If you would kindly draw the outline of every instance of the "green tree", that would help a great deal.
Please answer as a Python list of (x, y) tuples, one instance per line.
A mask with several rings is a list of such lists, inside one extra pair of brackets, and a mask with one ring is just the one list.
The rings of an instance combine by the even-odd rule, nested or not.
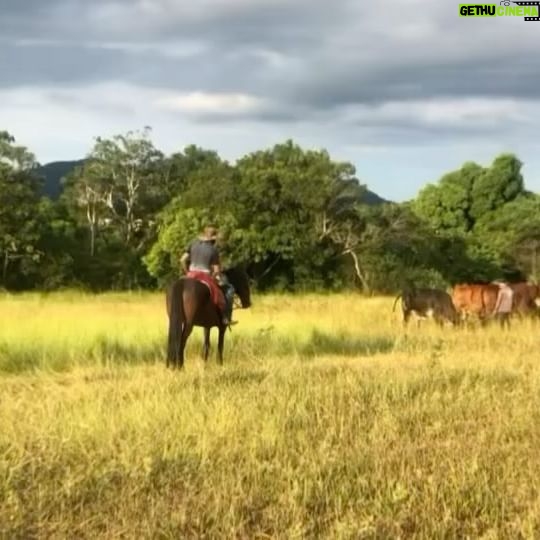
[(17, 286), (21, 284), (17, 277), (21, 278), (30, 274), (42, 255), (37, 246), (40, 238), (39, 219), (40, 189), (40, 180), (35, 172), (37, 165), (34, 155), (23, 146), (17, 145), (14, 138), (7, 132), (3, 131), (0, 134), (0, 232), (1, 282), (4, 287)]
[(500, 207), (497, 211), (487, 212), (477, 224), (476, 235), (479, 242), (492, 246), (493, 251), (497, 253), (499, 264), (513, 272), (516, 267), (525, 275), (537, 281), (540, 277), (539, 259), (540, 253), (540, 196), (535, 194), (521, 194), (516, 198)]
[(200, 206), (201, 202), (206, 202), (204, 198), (216, 192), (216, 182), (222, 182), (222, 176), (230, 173), (226, 162), (221, 159), (217, 152), (201, 148), (195, 145), (188, 145), (183, 150), (165, 158), (163, 164), (164, 176), (164, 204), (181, 195), (191, 198), (186, 204), (190, 206)]
[(241, 246), (238, 241), (241, 234), (234, 217), (229, 213), (216, 214), (208, 209), (201, 209), (183, 208), (179, 199), (175, 199), (162, 213), (159, 219), (159, 231), (157, 240), (143, 260), (149, 272), (153, 276), (162, 284), (180, 274), (180, 258), (183, 252), (198, 235), (208, 223), (215, 223), (220, 229), (220, 240), (218, 244), (221, 253), (222, 263), (225, 267), (242, 262)]
[[(460, 169), (444, 175), (438, 183), (426, 186), (412, 204), (413, 211), (437, 234), (442, 251), (441, 261), (446, 260), (450, 281), (461, 280), (489, 280), (502, 276), (511, 277), (519, 274), (508, 243), (509, 234), (514, 228), (507, 222), (506, 231), (501, 225), (515, 208), (514, 201), (520, 209), (519, 199), (526, 196), (521, 169), (522, 163), (512, 154), (501, 154), (495, 158), (489, 168), (483, 168), (473, 163), (467, 163)], [(518, 237), (513, 235), (513, 242)]]
[(82, 165), (75, 168), (66, 178), (66, 184), (61, 199), (71, 211), (72, 218), (79, 224), (85, 223), (88, 231), (88, 251), (90, 256), (94, 257), (96, 253), (96, 241), (100, 228), (104, 228), (111, 223), (110, 213), (107, 206), (110, 197), (111, 189), (109, 179), (103, 176), (101, 166), (92, 160), (88, 160)]
[(270, 149), (251, 153), (237, 162), (238, 177), (235, 194), (237, 204), (236, 217), (243, 231), (246, 248), (246, 257), (253, 261), (265, 263), (264, 274), (270, 268), (283, 272), (289, 272), (291, 284), (297, 283), (307, 275), (326, 271), (325, 258), (320, 257), (321, 252), (336, 252), (338, 248), (327, 245), (338, 223), (346, 219), (366, 189), (356, 180), (354, 167), (348, 163), (332, 161), (327, 151), (304, 150), (289, 140)]
[(458, 170), (445, 174), (437, 184), (429, 184), (421, 190), (418, 196), (412, 203), (412, 207), (416, 214), (427, 222), (436, 232), (449, 232), (453, 234), (465, 234), (472, 230), (475, 222), (472, 213), (474, 194), (474, 187), (479, 178), (483, 175), (484, 169), (475, 163), (467, 162)]
[(521, 172), (522, 163), (512, 154), (503, 154), (495, 158), (491, 166), (483, 171), (478, 177), (472, 186), (471, 194), (472, 196), (472, 202), (470, 212), (472, 217), (477, 221), (490, 212), (496, 211), (520, 195), (524, 193), (524, 184)]
[(93, 148), (82, 166), (77, 168), (68, 178), (62, 199), (79, 227), (85, 227), (87, 231), (88, 258), (84, 255), (78, 259), (84, 264), (77, 264), (85, 276), (83, 280), (90, 280), (94, 286), (128, 288), (148, 285), (152, 282), (141, 259), (156, 239), (156, 216), (167, 200), (167, 172), (162, 153), (156, 149), (150, 139), (150, 131), (147, 127), (142, 133), (132, 132), (107, 139), (98, 137)]
[(129, 132), (125, 135), (117, 135), (110, 139), (97, 138), (96, 143), (89, 157), (93, 171), (94, 176), (100, 178), (104, 186), (104, 200), (111, 216), (122, 228), (121, 234), (126, 246), (130, 246), (136, 240), (137, 232), (149, 224), (149, 215), (155, 208), (154, 199), (159, 199), (162, 180), (160, 168), (163, 157), (162, 153), (155, 148), (149, 137), (149, 127), (141, 133)]
[(353, 209), (366, 190), (354, 176), (354, 168), (349, 163), (333, 162), (326, 151), (305, 151), (290, 140), (271, 148), (246, 155), (232, 166), (211, 153), (200, 154), (199, 167), (191, 169), (185, 177), (185, 191), (161, 213), (158, 242), (145, 260), (150, 272), (155, 276), (169, 275), (174, 251), (183, 248), (186, 238), (196, 233), (205, 221), (217, 223), (222, 228), (225, 254), (229, 248), (231, 258), (238, 262), (250, 263), (252, 272), (261, 288), (282, 284), (288, 288), (329, 286), (337, 277), (339, 264), (335, 260), (340, 248), (332, 242), (331, 234), (339, 223), (354, 213)]

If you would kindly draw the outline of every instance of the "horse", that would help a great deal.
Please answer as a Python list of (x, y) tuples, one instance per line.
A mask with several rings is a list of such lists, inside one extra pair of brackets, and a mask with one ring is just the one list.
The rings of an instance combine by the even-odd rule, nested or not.
[[(171, 363), (173, 368), (183, 368), (185, 346), (194, 326), (204, 327), (204, 336), (203, 357), (207, 362), (210, 346), (210, 331), (212, 327), (218, 327), (218, 353), (219, 363), (223, 364), (223, 352), (225, 332), (227, 327), (223, 324), (221, 314), (212, 300), (208, 286), (193, 278), (183, 277), (176, 280), (168, 287), (166, 297), (167, 312), (169, 320), (167, 357), (166, 363), (167, 369)], [(240, 299), (242, 308), (249, 308), (251, 304), (249, 278), (243, 266), (236, 266), (223, 271)]]

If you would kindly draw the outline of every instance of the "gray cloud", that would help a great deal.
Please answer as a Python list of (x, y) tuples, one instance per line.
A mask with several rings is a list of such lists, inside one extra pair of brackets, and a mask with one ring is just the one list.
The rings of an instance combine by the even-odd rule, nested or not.
[(2, 116), (16, 122), (26, 110), (16, 96), (22, 94), (27, 105), (34, 99), (36, 110), (79, 111), (96, 128), (116, 120), (120, 132), (129, 118), (160, 125), (168, 133), (176, 124), (213, 142), (210, 131), (228, 130), (241, 140), (278, 140), (294, 135), (332, 147), (393, 147), (461, 144), (466, 141), (505, 141), (512, 145), (531, 135), (534, 125), (540, 118), (540, 59), (536, 53), (540, 23), (526, 22), (519, 18), (467, 19), (458, 17), (457, 3), (426, 0), (382, 0), (368, 3), (351, 0), (200, 0), (191, 3), (172, 0), (31, 0), (18, 2), (0, 0), (0, 92), (7, 96)]
[[(183, 90), (233, 91), (275, 96), (293, 109), (300, 103), (318, 109), (353, 103), (364, 103), (443, 96), (539, 97), (540, 61), (534, 52), (537, 41), (537, 27), (520, 20), (464, 20), (457, 17), (457, 6), (422, 2), (384, 1), (360, 7), (354, 0), (343, 0), (332, 3), (302, 0), (296, 3), (234, 0), (207, 0), (198, 5), (159, 0), (132, 2), (99, 0), (92, 2), (54, 0), (47, 2), (12, 2), (0, 21), (0, 34), (4, 43), (0, 53), (1, 85), (92, 82), (116, 80), (150, 86), (168, 87)], [(406, 7), (415, 19), (402, 20)], [(410, 11), (415, 5), (423, 8), (416, 16)]]

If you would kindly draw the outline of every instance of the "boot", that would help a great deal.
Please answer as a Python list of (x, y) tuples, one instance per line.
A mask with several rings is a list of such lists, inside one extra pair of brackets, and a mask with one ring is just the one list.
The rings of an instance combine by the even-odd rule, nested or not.
[(229, 327), (233, 325), (237, 324), (238, 321), (232, 321), (233, 299), (231, 296), (226, 293), (229, 291), (225, 291), (225, 296), (226, 302), (222, 320), (224, 325)]
[(238, 321), (236, 321), (232, 320), (232, 310), (229, 309), (229, 306), (226, 306), (225, 312), (223, 314), (222, 320), (224, 325), (226, 326), (230, 326), (234, 325), (238, 323)]

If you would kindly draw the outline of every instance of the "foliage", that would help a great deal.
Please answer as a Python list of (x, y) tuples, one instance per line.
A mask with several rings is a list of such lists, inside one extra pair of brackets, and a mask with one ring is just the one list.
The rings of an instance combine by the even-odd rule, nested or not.
[[(470, 161), (422, 189), (414, 200), (399, 205), (376, 198), (358, 179), (353, 164), (333, 160), (326, 150), (305, 150), (291, 140), (245, 155), (232, 164), (221, 158), (216, 151), (191, 145), (165, 156), (152, 142), (150, 128), (106, 138), (97, 137), (90, 153), (66, 174), (69, 163), (40, 168), (29, 150), (17, 145), (7, 132), (0, 133), (0, 251), (2, 262), (1, 286), (11, 289), (51, 289), (69, 286), (87, 287), (96, 290), (160, 287), (179, 273), (178, 255), (206, 224), (213, 223), (221, 229), (220, 247), (225, 265), (245, 262), (258, 290), (293, 291), (359, 289), (366, 293), (395, 292), (406, 282), (445, 287), (461, 281), (486, 281), (503, 277), (509, 279), (539, 278), (539, 196), (526, 191), (518, 157), (501, 153), (487, 168)], [(52, 173), (65, 175), (60, 196), (50, 186)], [(39, 174), (44, 174), (51, 197), (42, 197), (43, 187)]]
[(535, 277), (537, 266), (519, 263), (515, 246), (531, 246), (535, 249), (534, 238), (538, 220), (536, 196), (525, 191), (521, 170), (522, 164), (513, 154), (502, 154), (494, 159), (490, 167), (483, 168), (474, 163), (467, 163), (460, 169), (444, 175), (438, 184), (430, 184), (423, 189), (412, 204), (413, 211), (442, 239), (441, 254), (447, 254), (449, 282), (464, 281), (489, 281), (497, 278), (520, 279)]
[[(215, 223), (219, 228), (222, 239), (228, 239), (228, 246), (238, 246), (237, 237), (238, 231), (234, 217), (229, 214), (214, 215), (207, 209), (196, 210), (182, 207), (178, 200), (175, 200), (163, 213), (160, 217), (159, 233), (158, 238), (148, 254), (144, 257), (144, 261), (152, 275), (156, 277), (162, 284), (178, 275), (180, 268), (180, 258), (193, 239), (197, 237), (207, 223)], [(226, 252), (222, 256), (222, 263), (226, 266), (236, 264), (241, 261), (234, 261), (234, 255)]]
[(33, 154), (23, 147), (16, 145), (13, 137), (8, 132), (0, 132), (0, 286), (17, 288), (28, 284), (28, 280), (40, 258), (42, 254), (38, 247), (40, 235), (40, 182), (35, 173), (36, 163)]

